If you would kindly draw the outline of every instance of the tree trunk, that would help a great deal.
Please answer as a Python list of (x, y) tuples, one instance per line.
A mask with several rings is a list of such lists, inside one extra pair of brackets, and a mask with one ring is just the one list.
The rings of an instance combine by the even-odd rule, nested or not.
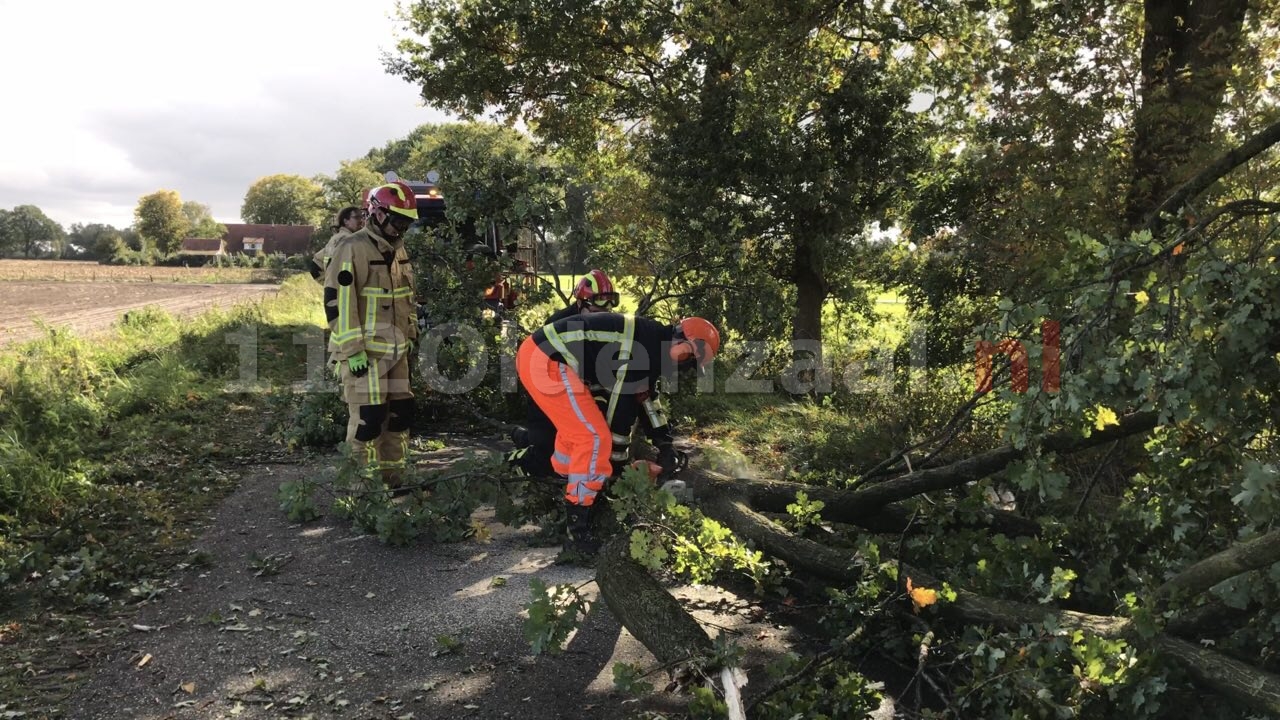
[(793, 263), (791, 280), (795, 283), (797, 290), (797, 298), (795, 312), (792, 321), (792, 340), (797, 341), (813, 341), (820, 342), (822, 338), (822, 310), (830, 288), (823, 272), (820, 243), (809, 237), (793, 237), (792, 241), (794, 245)]
[(822, 337), (822, 314), (825, 301), (829, 293), (829, 286), (822, 271), (821, 253), (814, 240), (807, 237), (793, 237), (794, 248), (792, 278), (796, 288), (796, 302), (791, 331), (794, 372), (783, 381), (784, 390), (793, 394), (804, 394), (825, 390), (818, 383), (823, 366)]
[(1249, 541), (1235, 544), (1223, 551), (1197, 562), (1163, 584), (1155, 593), (1162, 602), (1180, 595), (1191, 597), (1204, 592), (1219, 583), (1241, 574), (1266, 567), (1280, 561), (1280, 530), (1273, 531)]
[(1280, 677), (1259, 670), (1242, 662), (1183, 640), (1158, 634), (1152, 641), (1154, 648), (1182, 666), (1196, 683), (1213, 689), (1246, 707), (1280, 716)]
[(615, 617), (664, 665), (673, 665), (693, 657), (710, 655), (713, 647), (709, 637), (696, 620), (685, 611), (678, 601), (641, 566), (630, 558), (630, 532), (625, 529), (603, 546), (598, 558), (596, 580), (606, 604)]
[(801, 569), (831, 583), (844, 584), (856, 578), (858, 573), (851, 567), (853, 553), (840, 550), (799, 537), (750, 508), (741, 498), (728, 492), (716, 491), (707, 496), (703, 503), (703, 512), (723, 522), (742, 538), (750, 541), (759, 549), (793, 568)]
[(1232, 60), (1241, 43), (1241, 27), (1249, 0), (1144, 0), (1144, 33), (1141, 54), (1142, 83), (1141, 102), (1134, 119), (1133, 176), (1126, 202), (1127, 229), (1138, 229), (1167, 195), (1191, 175), (1208, 143), (1232, 66)]
[[(1025, 450), (1004, 446), (947, 465), (908, 474), (872, 485), (847, 490), (770, 480), (748, 480), (738, 479), (729, 481), (748, 497), (754, 508), (774, 512), (785, 512), (786, 505), (793, 502), (797, 491), (804, 491), (811, 499), (822, 501), (825, 506), (821, 514), (824, 519), (852, 524), (887, 532), (894, 515), (882, 516), (882, 510), (892, 503), (932, 491), (954, 488), (986, 477), (1004, 469), (1012, 462), (1024, 456)], [(1158, 417), (1154, 412), (1127, 414), (1118, 424), (1084, 437), (1072, 430), (1044, 438), (1042, 447), (1049, 452), (1068, 453), (1083, 450), (1147, 431), (1155, 427)]]

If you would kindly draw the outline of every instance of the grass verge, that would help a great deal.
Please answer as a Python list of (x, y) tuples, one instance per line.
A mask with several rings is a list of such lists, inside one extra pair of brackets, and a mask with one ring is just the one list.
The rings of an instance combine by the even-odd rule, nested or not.
[(20, 703), (31, 718), (50, 713), (76, 683), (78, 672), (114, 634), (128, 630), (112, 619), (133, 604), (151, 602), (166, 591), (163, 578), (178, 564), (200, 562), (186, 551), (197, 520), (238, 483), (240, 469), (280, 452), (266, 437), (272, 411), (280, 405), (259, 388), (304, 381), (307, 349), (298, 339), (319, 337), (320, 296), (312, 279), (298, 275), (285, 283), (277, 295), (183, 320), (158, 310), (133, 311), (109, 335), (88, 341), (58, 330), (0, 353), (0, 699), (0, 715)]

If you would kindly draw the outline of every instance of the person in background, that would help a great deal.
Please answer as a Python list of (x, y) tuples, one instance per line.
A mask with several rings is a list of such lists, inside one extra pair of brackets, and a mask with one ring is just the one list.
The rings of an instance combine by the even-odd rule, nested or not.
[(312, 261), (310, 271), (313, 278), (323, 282), (323, 275), (337, 245), (343, 238), (352, 234), (364, 227), (365, 221), (365, 211), (361, 208), (353, 206), (343, 208), (338, 214), (334, 228), (335, 232), (321, 250), (315, 254)]

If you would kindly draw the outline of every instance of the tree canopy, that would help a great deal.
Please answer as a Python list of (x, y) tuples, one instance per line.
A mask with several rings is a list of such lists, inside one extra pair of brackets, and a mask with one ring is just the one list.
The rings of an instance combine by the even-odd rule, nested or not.
[(226, 227), (213, 219), (210, 207), (206, 204), (193, 201), (187, 201), (182, 204), (182, 211), (188, 222), (189, 226), (188, 234), (193, 237), (208, 238), (222, 238), (226, 233)]
[(60, 225), (45, 215), (41, 209), (33, 205), (20, 205), (10, 210), (0, 210), (0, 255), (21, 255), (28, 258), (60, 255), (65, 238), (65, 233)]
[(174, 190), (162, 189), (141, 198), (135, 210), (136, 228), (144, 242), (164, 254), (171, 254), (180, 249), (182, 241), (192, 227), (184, 210), (184, 206), (179, 193)]
[[(748, 540), (790, 578), (818, 584), (832, 648), (758, 700), (765, 717), (846, 716), (865, 699), (854, 658), (876, 652), (912, 672), (916, 717), (1229, 717), (1280, 712), (1275, 607), (1280, 591), (1274, 397), (1277, 393), (1277, 144), (1280, 140), (1274, 69), (1280, 50), (1277, 4), (1234, 0), (937, 3), (697, 2), (680, 4), (430, 0), (401, 6), (406, 35), (387, 68), (419, 87), (424, 100), (458, 113), (523, 123), (572, 173), (596, 257), (635, 273), (634, 288), (713, 318), (743, 338), (829, 339), (834, 316), (870, 315), (869, 291), (888, 288), (901, 295), (928, 342), (927, 390), (900, 364), (887, 373), (887, 399), (824, 391), (818, 408), (790, 407), (801, 419), (773, 448), (792, 462), (778, 481), (704, 476), (705, 503), (688, 511), (632, 487), (642, 499), (619, 510), (637, 524), (605, 548), (598, 580), (609, 607), (665, 663), (680, 662), (682, 646), (719, 653), (649, 572), (674, 569), (699, 581), (731, 570), (763, 583), (760, 560), (736, 543)], [(830, 375), (856, 371), (871, 353), (866, 326), (861, 347), (817, 360)], [(841, 431), (863, 414), (880, 421), (849, 443), (877, 452), (842, 456)], [(974, 349), (999, 349), (991, 390), (974, 381)], [(765, 421), (744, 410), (735, 420), (757, 434)], [(1191, 683), (1215, 692), (1215, 700), (1192, 701)]]
[(246, 222), (268, 224), (309, 224), (319, 227), (328, 226), (331, 222), (326, 222), (324, 191), (316, 181), (296, 175), (276, 174), (257, 179), (246, 192), (240, 215)]

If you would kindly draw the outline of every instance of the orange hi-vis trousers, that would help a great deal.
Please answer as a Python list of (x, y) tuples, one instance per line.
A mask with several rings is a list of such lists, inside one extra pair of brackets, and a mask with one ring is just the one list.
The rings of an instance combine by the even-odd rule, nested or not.
[(565, 500), (574, 505), (591, 506), (612, 471), (609, 458), (612, 451), (612, 434), (604, 416), (586, 386), (571, 367), (551, 359), (530, 337), (524, 341), (517, 352), (516, 365), (521, 383), (537, 406), (543, 411), (555, 426), (557, 432), (551, 466), (557, 473), (567, 477)]

